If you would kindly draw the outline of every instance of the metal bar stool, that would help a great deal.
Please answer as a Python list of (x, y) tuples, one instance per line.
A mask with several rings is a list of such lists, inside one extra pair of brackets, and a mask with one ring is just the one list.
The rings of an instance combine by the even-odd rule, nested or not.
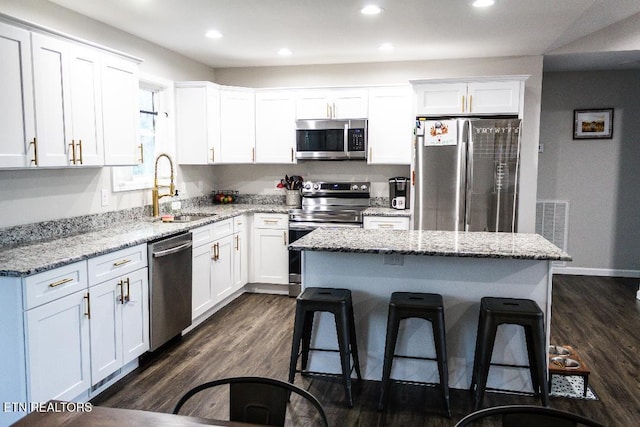
[[(451, 417), (448, 380), (448, 370), (445, 335), (444, 309), (442, 296), (438, 294), (402, 292), (394, 292), (391, 296), (389, 307), (382, 381), (378, 410), (384, 410), (388, 399), (388, 393), (391, 380), (390, 375), (394, 357), (436, 361), (438, 366), (439, 382), (443, 397), (443, 401), (447, 416)], [(395, 351), (400, 323), (403, 319), (419, 318), (430, 322), (432, 327), (436, 354), (436, 358), (405, 356), (396, 355)], [(422, 384), (432, 384), (430, 383), (418, 383)]]
[[(351, 372), (355, 368), (358, 380), (362, 378), (359, 364), (351, 290), (345, 289), (308, 287), (298, 297), (296, 303), (296, 311), (289, 372), (289, 382), (293, 384), (296, 373), (311, 374), (323, 374), (323, 373), (307, 371), (309, 351), (336, 351), (340, 353), (341, 368), (347, 402), (349, 407), (353, 407)], [(315, 312), (329, 312), (334, 315), (337, 330), (338, 350), (329, 350), (310, 347), (313, 322)], [(301, 369), (297, 371), (297, 361), (301, 354)], [(353, 357), (353, 368), (350, 362)], [(302, 351), (299, 350), (302, 343)]]
[[(548, 406), (548, 389), (546, 385), (546, 338), (544, 324), (544, 314), (535, 301), (524, 299), (485, 297), (481, 299), (479, 320), (475, 351), (473, 372), (470, 389), (473, 393), (475, 411), (479, 409), (483, 401), (490, 366), (497, 329), (499, 325), (504, 324), (520, 325), (524, 327), (529, 364), (528, 366), (515, 366), (522, 368), (529, 368), (533, 390), (535, 395), (541, 394), (542, 405)], [(499, 365), (503, 366), (513, 366), (515, 365)]]

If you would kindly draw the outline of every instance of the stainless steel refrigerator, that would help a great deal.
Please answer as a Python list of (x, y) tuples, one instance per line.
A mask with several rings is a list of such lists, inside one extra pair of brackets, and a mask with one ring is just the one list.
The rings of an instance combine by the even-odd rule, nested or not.
[(438, 119), (420, 118), (416, 120), (416, 135), (414, 173), (414, 230), (488, 231), (517, 232), (518, 181), (519, 171), (521, 120), (516, 118)]

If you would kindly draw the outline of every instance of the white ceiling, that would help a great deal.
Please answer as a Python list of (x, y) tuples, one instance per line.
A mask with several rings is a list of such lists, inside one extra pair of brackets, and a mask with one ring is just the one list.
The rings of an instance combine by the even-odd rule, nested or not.
[[(236, 67), (371, 62), (532, 55), (546, 54), (634, 15), (640, 13), (640, 0), (497, 0), (494, 6), (484, 9), (472, 8), (470, 0), (90, 0), (49, 0), (55, 3), (216, 68)], [(564, 54), (545, 58), (545, 69), (629, 68), (630, 64), (640, 68), (640, 46), (636, 51), (591, 53), (587, 55)], [(383, 14), (367, 17), (359, 13), (360, 7), (373, 2), (384, 8)], [(222, 32), (224, 36), (216, 40), (205, 38), (204, 33), (211, 28)], [(294, 53), (288, 57), (277, 56), (276, 52), (285, 46)], [(392, 43), (395, 49), (384, 53), (377, 48), (383, 43)]]

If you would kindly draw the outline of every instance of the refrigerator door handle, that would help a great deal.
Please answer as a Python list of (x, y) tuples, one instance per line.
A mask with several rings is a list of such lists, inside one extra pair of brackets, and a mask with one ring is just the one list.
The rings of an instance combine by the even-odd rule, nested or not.
[(464, 128), (462, 133), (463, 135), (465, 146), (465, 150), (462, 155), (465, 159), (465, 167), (463, 170), (465, 175), (464, 180), (464, 203), (463, 230), (468, 232), (470, 227), (472, 191), (473, 179), (473, 172), (474, 164), (473, 160), (474, 152), (474, 143), (472, 139), (472, 133), (471, 124), (468, 120), (463, 123)]
[(456, 204), (457, 219), (456, 224), (456, 231), (467, 231), (468, 226), (467, 221), (468, 215), (466, 207), (468, 188), (468, 177), (466, 173), (467, 169), (467, 142), (463, 139), (459, 142), (458, 155), (458, 188)]

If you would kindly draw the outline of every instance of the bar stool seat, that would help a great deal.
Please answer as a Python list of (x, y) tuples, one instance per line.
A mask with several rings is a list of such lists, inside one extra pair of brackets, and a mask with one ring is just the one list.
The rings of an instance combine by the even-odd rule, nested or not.
[[(403, 292), (393, 292), (390, 298), (381, 389), (378, 410), (382, 411), (386, 407), (391, 379), (390, 375), (394, 357), (436, 361), (438, 366), (439, 384), (443, 397), (443, 401), (447, 416), (451, 417), (448, 380), (448, 369), (446, 347), (443, 297), (438, 294)], [(398, 332), (401, 320), (410, 318), (419, 318), (430, 322), (432, 327), (436, 354), (436, 358), (401, 356), (395, 354)]]
[[(289, 382), (293, 384), (296, 373), (307, 373), (322, 374), (320, 373), (307, 371), (308, 360), (310, 351), (337, 351), (310, 347), (314, 316), (315, 312), (329, 312), (334, 315), (337, 330), (338, 348), (341, 364), (341, 375), (343, 379), (347, 402), (349, 407), (353, 407), (351, 373), (354, 368), (358, 379), (362, 378), (360, 369), (356, 338), (355, 325), (351, 291), (347, 289), (316, 287), (308, 287), (297, 297), (295, 320), (289, 372)], [(301, 355), (301, 369), (297, 370), (297, 362)], [(353, 358), (353, 366), (350, 362)]]
[(515, 367), (529, 368), (534, 395), (541, 395), (542, 404), (548, 407), (548, 389), (546, 385), (546, 338), (544, 324), (544, 315), (537, 302), (527, 299), (485, 297), (481, 300), (472, 379), (470, 388), (473, 393), (474, 407), (477, 411), (481, 406), (485, 391), (498, 326), (502, 324), (520, 325), (524, 328), (529, 365)]

